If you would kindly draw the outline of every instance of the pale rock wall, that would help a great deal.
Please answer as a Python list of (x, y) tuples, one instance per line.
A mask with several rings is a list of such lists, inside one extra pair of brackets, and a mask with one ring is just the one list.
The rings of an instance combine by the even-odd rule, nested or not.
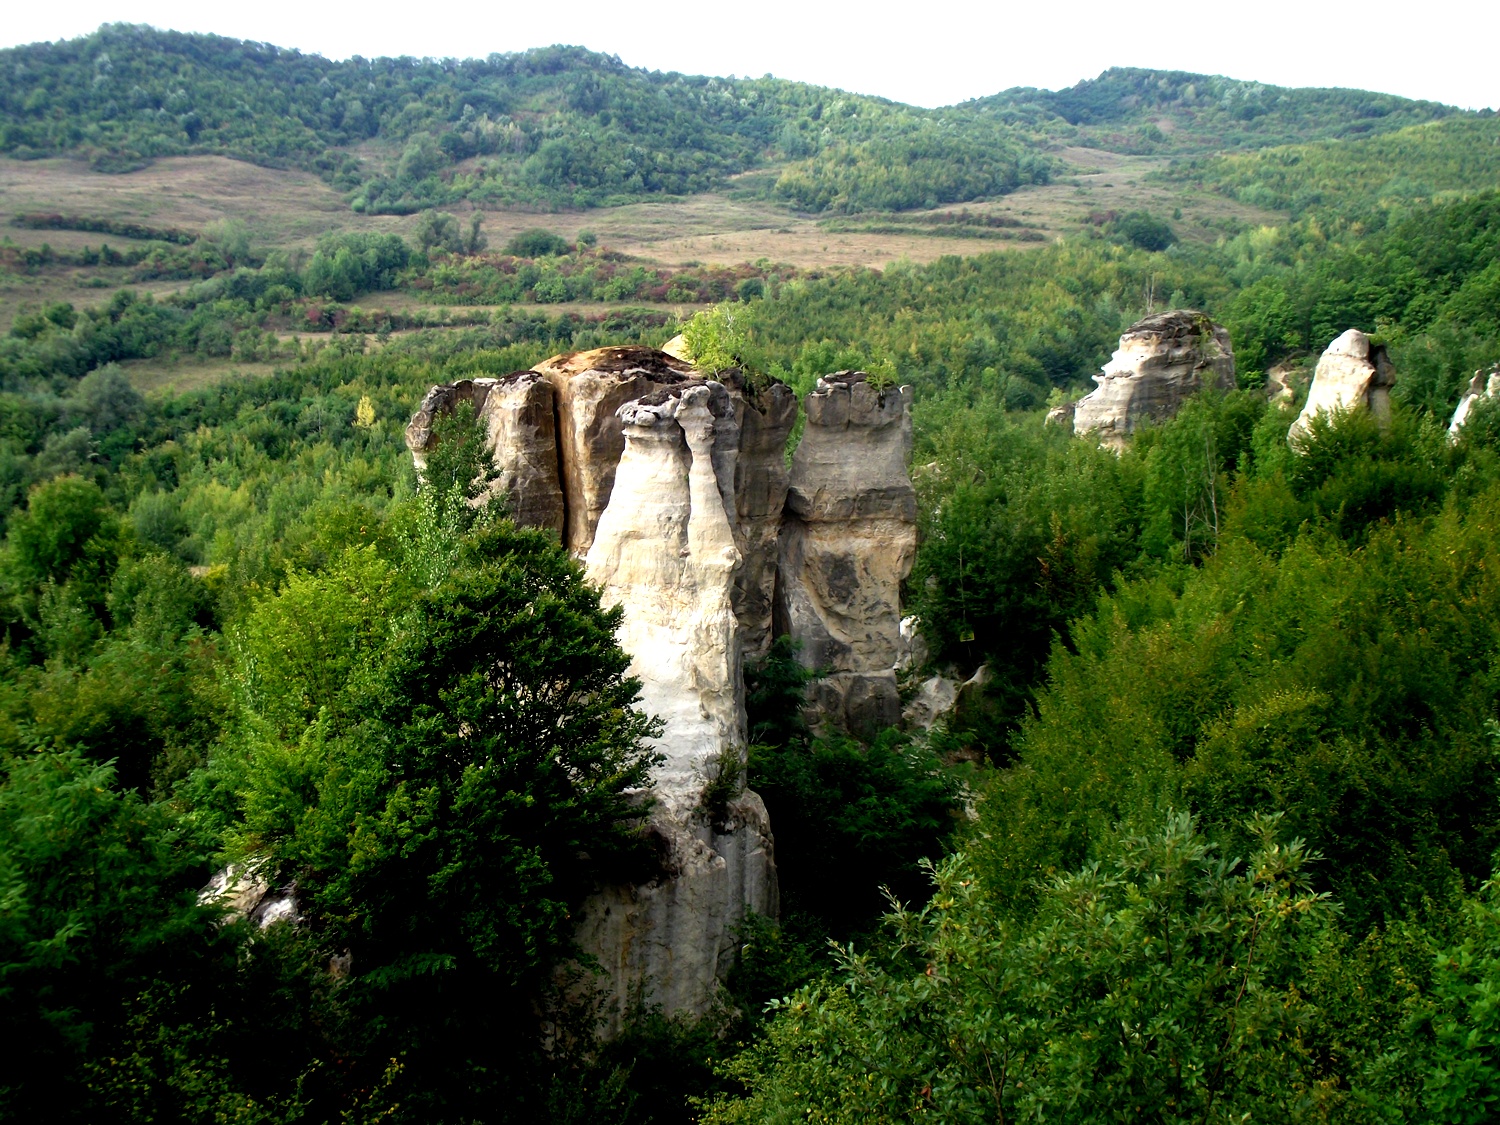
[(1097, 388), (1074, 405), (1073, 422), (1075, 434), (1092, 434), (1105, 446), (1122, 449), (1129, 434), (1144, 424), (1173, 418), (1187, 398), (1206, 388), (1233, 389), (1236, 380), (1232, 347), (1228, 332), (1202, 313), (1192, 310), (1176, 310), (1145, 318), (1129, 328), (1119, 339), (1119, 347), (1095, 379)]
[(1383, 346), (1372, 345), (1368, 336), (1360, 330), (1351, 328), (1335, 339), (1324, 352), (1318, 361), (1305, 405), (1289, 431), (1289, 438), (1294, 444), (1308, 429), (1313, 418), (1319, 414), (1342, 411), (1367, 410), (1383, 423), (1390, 419), (1390, 387), (1394, 384), (1395, 376)]
[(911, 387), (876, 389), (860, 372), (841, 372), (821, 378), (806, 402), (806, 427), (793, 459), (781, 536), (777, 605), (778, 625), (799, 644), (799, 659), (810, 669), (830, 669), (830, 674), (813, 684), (810, 708), (814, 721), (862, 734), (900, 722), (901, 712), (895, 669), (902, 652), (900, 586), (911, 570), (916, 548), (915, 494), (906, 468), (911, 442)]
[(773, 916), (777, 906), (772, 838), (763, 803), (741, 783), (719, 824), (703, 805), (708, 786), (726, 766), (741, 774), (745, 752), (744, 688), (739, 623), (733, 610), (734, 580), (741, 563), (732, 520), (740, 427), (732, 394), (720, 383), (696, 382), (658, 391), (619, 407), (624, 449), (585, 564), (587, 576), (602, 588), (604, 604), (624, 607), (619, 643), (632, 657), (630, 672), (642, 681), (642, 708), (665, 721), (654, 747), (663, 758), (653, 772), (652, 828), (665, 843), (664, 871), (648, 885), (606, 888), (585, 904), (579, 930), (580, 944), (603, 966), (617, 1015), (636, 987), (644, 986), (644, 999), (670, 1013), (706, 1011), (735, 952), (735, 930), (750, 910)]
[(640, 347), (613, 347), (556, 356), (535, 367), (556, 389), (557, 431), (566, 509), (565, 546), (577, 557), (586, 556), (612, 491), (616, 468), (626, 444), (618, 411), (626, 403), (695, 377), (690, 365), (655, 349)]
[(1474, 406), (1482, 399), (1494, 399), (1500, 396), (1500, 366), (1496, 366), (1487, 372), (1476, 371), (1458, 405), (1452, 418), (1449, 429), (1449, 441), (1456, 441)]

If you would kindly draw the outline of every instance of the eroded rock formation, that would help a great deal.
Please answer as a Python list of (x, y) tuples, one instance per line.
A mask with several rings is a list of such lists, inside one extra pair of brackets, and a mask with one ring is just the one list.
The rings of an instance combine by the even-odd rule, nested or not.
[(894, 669), (902, 650), (900, 588), (913, 563), (916, 548), (915, 495), (906, 466), (911, 444), (910, 387), (877, 389), (862, 372), (841, 372), (821, 378), (806, 401), (806, 428), (794, 455), (781, 537), (777, 608), (781, 626), (799, 644), (799, 657), (807, 667), (829, 672), (813, 684), (811, 706), (815, 719), (862, 734), (898, 723), (902, 714)]
[(773, 607), (778, 561), (778, 543), (789, 482), (785, 451), (798, 411), (797, 397), (787, 385), (776, 381), (760, 389), (747, 386), (743, 380), (729, 375), (726, 379), (733, 400), (740, 433), (734, 492), (735, 540), (743, 561), (734, 585), (734, 609), (742, 630), (742, 643), (747, 660), (764, 658), (772, 639)]
[(1319, 414), (1340, 411), (1367, 410), (1383, 423), (1390, 419), (1390, 387), (1394, 384), (1395, 374), (1383, 346), (1371, 344), (1369, 337), (1360, 330), (1351, 328), (1334, 340), (1319, 359), (1304, 407), (1289, 431), (1289, 439), (1294, 442), (1307, 431), (1313, 418)]
[[(606, 888), (589, 900), (580, 916), (579, 941), (607, 972), (605, 987), (621, 1004), (638, 995), (670, 1013), (703, 1013), (735, 955), (735, 930), (749, 911), (774, 915), (777, 898), (771, 827), (759, 796), (745, 788), (744, 660), (765, 654), (776, 625), (793, 633), (810, 665), (834, 669), (811, 704), (826, 721), (861, 732), (900, 721), (894, 668), (903, 651), (898, 594), (915, 550), (915, 498), (905, 465), (910, 443), (910, 388), (880, 390), (854, 371), (827, 376), (808, 399), (808, 426), (789, 473), (784, 450), (798, 410), (794, 394), (780, 383), (752, 387), (735, 372), (705, 381), (681, 360), (649, 348), (614, 348), (554, 357), (527, 374), (432, 388), (407, 433), (418, 464), (432, 445), (434, 418), (468, 400), (487, 421), (495, 463), (518, 520), (556, 527), (608, 604), (624, 609), (619, 643), (632, 657), (631, 672), (642, 681), (642, 708), (664, 720), (652, 785), (651, 829), (662, 843), (663, 870), (647, 884)], [(557, 501), (552, 507), (532, 502), (549, 437)]]
[(1165, 420), (1175, 415), (1187, 398), (1205, 388), (1233, 389), (1235, 371), (1232, 347), (1228, 332), (1200, 311), (1176, 310), (1148, 317), (1134, 324), (1120, 337), (1119, 347), (1095, 379), (1098, 387), (1073, 406), (1073, 427), (1076, 434), (1092, 434), (1104, 445), (1122, 449), (1129, 434), (1145, 423)]
[(1500, 397), (1500, 364), (1486, 372), (1476, 371), (1458, 405), (1452, 418), (1449, 429), (1450, 440), (1457, 439), (1473, 408), (1480, 400), (1487, 399), (1493, 400)]
[(770, 824), (758, 795), (741, 788), (720, 811), (706, 807), (705, 794), (723, 771), (736, 778), (743, 770), (746, 745), (740, 624), (733, 609), (734, 580), (742, 562), (733, 527), (735, 466), (741, 441), (735, 403), (727, 388), (718, 382), (693, 382), (655, 392), (619, 408), (625, 444), (611, 495), (586, 560), (587, 575), (602, 588), (604, 601), (625, 608), (619, 642), (633, 657), (631, 672), (642, 681), (642, 707), (665, 720), (656, 748), (664, 758), (654, 772), (653, 826), (666, 845), (663, 877), (643, 886), (610, 888), (586, 904), (579, 934), (584, 946), (605, 966), (616, 999), (623, 1005), (636, 982), (647, 982), (647, 999), (671, 1011), (703, 1012), (734, 953), (736, 928), (748, 910), (773, 915), (777, 904)]
[(486, 450), (498, 474), (490, 487), (493, 492), (506, 498), (513, 516), (519, 524), (563, 531), (565, 511), (560, 481), (555, 409), (551, 385), (537, 372), (523, 371), (497, 378), (484, 378), (431, 387), (406, 430), (406, 440), (419, 473), (426, 468), (426, 457), (435, 444), (434, 424), (441, 415), (452, 413), (463, 403), (468, 403), (486, 427)]

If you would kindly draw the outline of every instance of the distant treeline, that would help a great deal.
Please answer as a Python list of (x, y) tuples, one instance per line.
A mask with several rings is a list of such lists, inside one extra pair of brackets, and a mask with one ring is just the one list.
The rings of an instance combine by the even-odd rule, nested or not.
[(176, 228), (161, 228), (124, 220), (53, 213), (21, 213), (12, 218), (12, 225), (28, 229), (45, 229), (99, 232), (137, 240), (160, 241), (187, 246), (201, 238), (200, 234)]

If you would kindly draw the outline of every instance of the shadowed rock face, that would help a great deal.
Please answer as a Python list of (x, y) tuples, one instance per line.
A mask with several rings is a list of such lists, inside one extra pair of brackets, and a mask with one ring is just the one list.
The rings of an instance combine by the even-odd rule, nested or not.
[(1289, 430), (1289, 438), (1294, 444), (1308, 429), (1313, 418), (1322, 413), (1353, 410), (1368, 410), (1382, 423), (1390, 421), (1390, 387), (1395, 383), (1395, 373), (1388, 359), (1384, 346), (1371, 344), (1369, 337), (1358, 329), (1349, 329), (1333, 341), (1319, 359), (1304, 408)]
[(1118, 348), (1096, 379), (1097, 388), (1074, 405), (1073, 420), (1075, 434), (1093, 434), (1106, 446), (1122, 448), (1128, 435), (1143, 424), (1172, 418), (1187, 398), (1208, 386), (1229, 390), (1235, 386), (1232, 345), (1227, 331), (1199, 311), (1177, 310), (1144, 318), (1121, 335)]
[(1458, 405), (1452, 418), (1449, 429), (1449, 441), (1457, 439), (1474, 406), (1481, 400), (1500, 398), (1500, 365), (1486, 371), (1476, 371)]
[(537, 366), (536, 371), (556, 389), (557, 430), (566, 510), (565, 546), (578, 557), (586, 555), (612, 490), (615, 472), (625, 444), (618, 411), (625, 403), (696, 377), (691, 365), (655, 349), (640, 347), (613, 347), (556, 356)]
[(778, 561), (778, 541), (789, 481), (785, 455), (786, 444), (797, 416), (798, 405), (794, 392), (779, 381), (757, 391), (732, 374), (724, 378), (734, 402), (740, 433), (734, 492), (736, 542), (743, 561), (735, 581), (733, 600), (746, 658), (755, 661), (765, 656), (772, 640), (773, 605)]
[(553, 391), (549, 383), (535, 372), (525, 371), (494, 379), (463, 380), (451, 385), (436, 385), (430, 389), (405, 433), (418, 473), (425, 469), (426, 455), (434, 445), (433, 427), (438, 419), (468, 402), (486, 428), (486, 449), (498, 473), (489, 490), (504, 497), (517, 524), (563, 531), (564, 509), (560, 480)]
[(808, 668), (831, 670), (814, 685), (810, 702), (814, 720), (863, 734), (897, 723), (902, 715), (894, 670), (901, 653), (899, 585), (910, 572), (916, 548), (915, 495), (906, 467), (911, 441), (911, 388), (877, 390), (860, 372), (842, 372), (822, 378), (806, 400), (807, 424), (793, 461), (781, 536), (777, 603), (778, 625), (799, 643), (799, 657)]

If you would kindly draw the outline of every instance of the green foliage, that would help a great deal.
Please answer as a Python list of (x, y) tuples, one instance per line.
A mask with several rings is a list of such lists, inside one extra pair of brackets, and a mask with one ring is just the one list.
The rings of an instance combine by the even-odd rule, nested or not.
[(747, 367), (746, 354), (751, 351), (750, 336), (754, 322), (749, 311), (728, 302), (697, 313), (683, 328), (684, 342), (694, 364), (702, 370), (715, 373)]
[(1099, 861), (1047, 881), (1035, 916), (1022, 922), (998, 916), (961, 856), (932, 868), (934, 893), (927, 907), (892, 913), (893, 948), (871, 955), (840, 948), (834, 981), (809, 986), (780, 1003), (769, 1036), (731, 1066), (749, 1096), (716, 1103), (705, 1120), (716, 1123), (792, 1120), (859, 1121), (1129, 1120), (1145, 1116), (1167, 1122), (1307, 1119), (1320, 1102), (1316, 1059), (1301, 1042), (1316, 1013), (1295, 983), (1306, 953), (1333, 917), (1332, 905), (1305, 885), (1309, 852), (1298, 842), (1278, 843), (1274, 820), (1256, 822), (1257, 848), (1246, 863), (1222, 859), (1187, 816), (1178, 815), (1146, 834), (1110, 844)]
[(1125, 242), (1145, 251), (1165, 251), (1177, 241), (1171, 225), (1145, 211), (1127, 212), (1109, 225), (1111, 233)]
[(569, 244), (560, 236), (541, 228), (533, 228), (515, 235), (506, 245), (505, 252), (516, 257), (531, 258), (540, 258), (565, 254), (570, 250)]

